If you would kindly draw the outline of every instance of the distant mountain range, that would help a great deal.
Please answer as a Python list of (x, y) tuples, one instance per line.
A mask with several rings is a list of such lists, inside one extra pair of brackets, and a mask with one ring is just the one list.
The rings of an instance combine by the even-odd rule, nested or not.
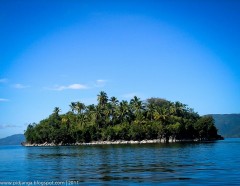
[(224, 137), (240, 137), (240, 114), (211, 114), (213, 117), (215, 121), (215, 125), (217, 128), (218, 129), (218, 133)]
[(20, 143), (25, 141), (25, 136), (22, 134), (14, 134), (16, 135), (9, 136), (5, 138), (0, 139), (0, 145), (20, 145), (22, 144)]

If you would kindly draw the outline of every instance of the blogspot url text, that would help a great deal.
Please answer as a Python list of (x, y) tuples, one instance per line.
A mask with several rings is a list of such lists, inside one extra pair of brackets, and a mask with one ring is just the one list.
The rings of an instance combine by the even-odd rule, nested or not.
[(37, 186), (41, 186), (56, 185), (56, 186), (59, 185), (75, 185), (81, 183), (78, 181), (32, 181), (28, 182), (27, 180), (27, 182), (21, 181), (0, 181), (0, 185), (4, 185), (8, 186), (6, 185), (12, 186), (14, 185), (19, 186), (17, 185), (26, 186), (30, 186), (32, 185)]

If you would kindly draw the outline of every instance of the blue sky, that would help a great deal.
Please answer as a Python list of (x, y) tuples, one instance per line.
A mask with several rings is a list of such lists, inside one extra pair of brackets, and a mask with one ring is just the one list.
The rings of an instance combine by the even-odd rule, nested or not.
[(120, 100), (124, 99), (128, 100), (135, 95), (143, 99), (151, 97), (159, 97), (174, 101), (180, 101), (187, 104), (201, 115), (212, 113), (240, 113), (240, 35), (240, 0), (198, 0), (192, 1), (164, 0), (160, 1), (152, 0), (92, 1), (70, 0), (20, 0), (0, 0), (0, 138), (17, 133), (23, 133), (29, 123), (38, 122), (50, 115), (55, 106), (61, 107), (63, 113), (68, 112), (70, 101), (81, 101), (87, 104), (96, 103), (96, 96), (101, 90), (106, 91), (109, 96), (117, 96)]

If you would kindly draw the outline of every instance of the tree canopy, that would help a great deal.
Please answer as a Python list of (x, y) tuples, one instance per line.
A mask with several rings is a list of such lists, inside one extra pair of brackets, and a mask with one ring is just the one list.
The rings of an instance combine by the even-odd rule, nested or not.
[(136, 96), (133, 97), (129, 102), (125, 100), (120, 101), (115, 97), (108, 97), (107, 93), (101, 91), (97, 96), (98, 104), (86, 105), (80, 102), (74, 102), (70, 103), (70, 111), (64, 114), (60, 114), (61, 110), (59, 107), (55, 107), (52, 114), (50, 114), (48, 118), (41, 120), (38, 124), (36, 123), (29, 124), (25, 132), (25, 136), (28, 143), (45, 143), (66, 144), (80, 142), (102, 141), (109, 140), (133, 140), (156, 139), (163, 139), (167, 142), (169, 139), (178, 140), (206, 140), (219, 139), (220, 137), (214, 124), (214, 119), (210, 116), (201, 116), (191, 108), (180, 102), (173, 102), (159, 98), (150, 98), (144, 101)]

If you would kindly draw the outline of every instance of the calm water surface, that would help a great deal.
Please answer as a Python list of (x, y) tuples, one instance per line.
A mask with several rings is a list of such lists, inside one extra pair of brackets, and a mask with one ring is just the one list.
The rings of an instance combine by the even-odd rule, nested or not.
[(226, 139), (223, 141), (205, 143), (183, 143), (169, 144), (113, 145), (82, 146), (72, 147), (32, 147), (10, 146), (0, 146), (0, 185), (3, 182), (22, 182), (26, 181), (30, 182), (39, 181), (39, 183), (61, 181), (70, 185), (71, 181), (76, 181), (75, 183), (86, 185), (92, 184), (101, 185), (160, 185), (240, 185), (240, 139)]

